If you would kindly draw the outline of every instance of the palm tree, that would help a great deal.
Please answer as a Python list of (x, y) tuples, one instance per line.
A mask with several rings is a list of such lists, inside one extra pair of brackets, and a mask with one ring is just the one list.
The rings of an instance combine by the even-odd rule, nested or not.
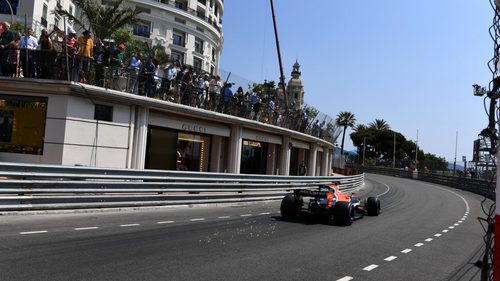
[(390, 126), (385, 120), (381, 119), (374, 119), (376, 120), (368, 124), (369, 127), (377, 130), (378, 131), (383, 131), (390, 130)]
[(348, 127), (352, 128), (355, 125), (356, 119), (354, 114), (350, 112), (341, 112), (337, 115), (336, 122), (339, 126), (343, 127), (343, 131), (341, 147), (341, 154), (342, 156), (344, 150), (344, 146), (345, 134)]
[(54, 13), (61, 17), (66, 17), (71, 22), (83, 29), (92, 31), (96, 39), (102, 40), (111, 38), (114, 32), (126, 26), (141, 22), (138, 16), (141, 12), (128, 7), (122, 7), (123, 0), (117, 0), (107, 5), (101, 5), (100, 1), (94, 0), (80, 0), (78, 1), (73, 1), (76, 7), (77, 15), (73, 15), (66, 10), (59, 6), (55, 9)]

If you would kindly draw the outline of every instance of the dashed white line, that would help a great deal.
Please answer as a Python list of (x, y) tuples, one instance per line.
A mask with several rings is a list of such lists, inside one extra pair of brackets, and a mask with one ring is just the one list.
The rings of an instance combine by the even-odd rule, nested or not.
[(424, 240), (427, 242), (430, 242), (434, 240), (432, 238), (428, 238)]
[(417, 247), (420, 247), (424, 245), (423, 243), (418, 243), (413, 246)]
[(100, 228), (98, 227), (81, 227), (79, 228), (74, 228), (75, 231), (88, 230), (92, 230)]
[(449, 230), (446, 229), (441, 232), (446, 233), (449, 231)]
[(249, 217), (253, 215), (251, 214), (243, 214), (239, 216), (243, 217)]
[(384, 259), (385, 261), (389, 261), (389, 262), (394, 260), (398, 257), (394, 256), (390, 256)]
[(340, 279), (335, 280), (337, 281), (348, 281), (353, 280), (353, 277), (347, 276), (344, 277)]
[(204, 218), (193, 218), (195, 219), (190, 219), (191, 222), (199, 221), (203, 221), (206, 219)]
[(405, 253), (406, 254), (412, 251), (412, 249), (404, 249), (406, 250), (402, 250), (401, 253)]
[(229, 216), (222, 216), (218, 217), (218, 219), (226, 219), (231, 217)]
[(365, 271), (371, 271), (379, 266), (377, 265), (373, 264), (368, 266), (362, 269)]
[(270, 213), (268, 212), (264, 212), (262, 213), (258, 214), (260, 215), (270, 215)]
[(433, 236), (438, 237), (442, 236), (442, 234), (438, 233)]
[(459, 219), (458, 223), (462, 223), (464, 221), (460, 220)]
[(24, 232), (20, 232), (21, 235), (38, 234), (45, 233), (49, 232), (45, 230), (41, 231), (34, 231)]
[(454, 229), (456, 227), (452, 226), (447, 227), (450, 229)]
[(161, 221), (157, 222), (157, 224), (170, 224), (176, 222), (174, 221)]
[(141, 224), (122, 224), (124, 225), (120, 225), (120, 227), (127, 227), (138, 226)]
[(454, 226), (459, 226), (459, 224), (457, 223), (455, 223)]

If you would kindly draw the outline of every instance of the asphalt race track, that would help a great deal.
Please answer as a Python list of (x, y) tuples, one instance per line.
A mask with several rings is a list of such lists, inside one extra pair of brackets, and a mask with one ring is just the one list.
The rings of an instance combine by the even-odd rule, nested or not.
[(420, 280), (480, 280), (479, 269), (471, 265), (481, 257), (483, 231), (477, 219), (481, 214), (481, 196), (441, 186), (412, 180), (368, 174), (364, 188), (358, 193), (363, 197), (380, 195), (383, 213), (377, 217), (366, 217), (353, 223), (350, 227), (333, 226), (321, 221), (301, 219), (294, 221), (282, 221), (279, 212), (279, 202), (257, 203), (239, 206), (160, 208), (150, 210), (90, 213), (0, 216), (0, 280), (246, 280)]

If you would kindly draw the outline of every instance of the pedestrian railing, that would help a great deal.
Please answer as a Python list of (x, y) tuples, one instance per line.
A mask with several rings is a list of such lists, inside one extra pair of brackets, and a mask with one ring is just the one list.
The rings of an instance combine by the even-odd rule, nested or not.
[(146, 170), (130, 169), (116, 169), (74, 166), (61, 166), (7, 163), (0, 163), (0, 211), (12, 211), (126, 207), (223, 203), (275, 200), (281, 199), (285, 193), (297, 188), (316, 188), (320, 185), (336, 183), (346, 192), (353, 191), (361, 187), (364, 182), (364, 175), (327, 177), (279, 176), (175, 171)]

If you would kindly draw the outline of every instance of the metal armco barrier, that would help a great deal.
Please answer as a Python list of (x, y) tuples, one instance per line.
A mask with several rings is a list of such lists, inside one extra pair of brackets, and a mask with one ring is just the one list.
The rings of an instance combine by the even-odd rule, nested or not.
[(357, 167), (355, 168), (363, 172), (393, 176), (398, 177), (409, 178), (443, 185), (467, 191), (487, 197), (492, 200), (495, 200), (495, 194), (494, 190), (497, 183), (483, 180), (473, 179), (461, 177), (449, 176), (441, 175), (432, 173), (407, 171), (403, 170), (386, 168), (364, 166), (366, 167)]
[(315, 188), (322, 184), (338, 183), (341, 189), (347, 192), (360, 188), (364, 182), (364, 175), (337, 177), (278, 176), (174, 171), (97, 168), (93, 167), (38, 165), (0, 162), (0, 211), (11, 211), (99, 208), (199, 204), (241, 202), (271, 200), (280, 200), (286, 192), (299, 188)]

